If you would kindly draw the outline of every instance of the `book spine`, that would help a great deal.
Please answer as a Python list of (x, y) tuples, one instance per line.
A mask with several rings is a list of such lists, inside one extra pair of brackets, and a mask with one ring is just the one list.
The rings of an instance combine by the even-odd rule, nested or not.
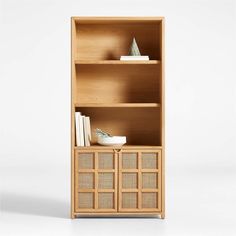
[(79, 112), (75, 112), (75, 132), (76, 136), (75, 134), (76, 141), (75, 145), (78, 146), (82, 145), (81, 144), (80, 135), (80, 127), (79, 122), (81, 113)]
[(85, 145), (84, 140), (84, 133), (83, 120), (83, 116), (80, 115), (79, 119), (80, 133), (80, 146), (84, 146)]
[(90, 117), (87, 117), (87, 121), (88, 133), (88, 138), (90, 144), (92, 138), (91, 133), (91, 128)]
[(86, 136), (87, 146), (90, 146), (91, 136), (90, 121), (89, 117), (86, 117), (85, 119), (86, 123), (85, 121), (86, 127)]
[(88, 136), (87, 129), (86, 120), (86, 116), (83, 116), (83, 121), (84, 135), (84, 140), (85, 146), (88, 146)]

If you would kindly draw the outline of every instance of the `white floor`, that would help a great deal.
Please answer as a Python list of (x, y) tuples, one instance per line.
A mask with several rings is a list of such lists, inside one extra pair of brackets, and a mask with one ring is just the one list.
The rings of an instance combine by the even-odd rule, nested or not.
[(205, 167), (189, 170), (189, 168), (178, 170), (171, 169), (174, 167), (167, 168), (166, 215), (166, 220), (154, 218), (85, 218), (73, 220), (69, 219), (69, 170), (67, 166), (63, 174), (63, 168), (53, 172), (37, 165), (24, 169), (19, 166), (10, 166), (1, 171), (1, 195), (0, 236), (17, 235), (41, 235), (102, 235), (100, 236), (110, 235), (204, 235), (208, 236), (213, 235), (236, 235), (235, 205), (236, 193), (236, 189), (235, 185), (236, 175), (230, 167), (226, 169)]

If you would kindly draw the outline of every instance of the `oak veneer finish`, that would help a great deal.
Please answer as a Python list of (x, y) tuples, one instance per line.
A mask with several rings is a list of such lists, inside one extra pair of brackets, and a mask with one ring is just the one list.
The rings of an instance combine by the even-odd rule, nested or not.
[[(164, 53), (164, 17), (72, 17), (72, 38), (71, 49), (72, 53), (71, 74), (72, 79), (71, 88), (72, 92), (71, 115), (71, 150), (72, 160), (71, 165), (72, 169), (71, 178), (71, 217), (85, 216), (158, 216), (165, 218), (165, 206), (164, 145)], [(98, 127), (115, 135), (127, 135), (127, 145), (120, 147), (105, 147), (97, 145), (94, 133), (92, 135), (92, 147), (75, 147), (75, 132), (74, 115), (75, 111), (80, 111), (91, 118), (92, 131)], [(133, 36), (137, 41), (142, 55), (149, 55), (151, 61), (119, 61), (120, 55), (127, 55)]]
[(160, 103), (160, 75), (159, 70), (161, 65), (148, 65), (143, 64), (138, 66), (133, 64), (123, 65), (103, 65), (77, 65), (76, 70), (78, 78), (76, 80), (76, 103), (100, 103), (154, 103), (152, 102)]
[[(145, 110), (142, 108), (132, 108), (134, 109), (126, 108), (88, 108), (82, 107), (77, 109), (79, 111), (86, 115), (90, 116), (91, 122), (91, 128), (94, 131), (98, 127), (110, 133), (118, 135), (123, 135), (127, 136), (127, 144), (148, 145), (161, 145), (160, 115), (160, 109), (156, 108), (145, 108)], [(96, 144), (96, 138), (95, 133), (92, 131), (92, 143)], [(152, 121), (155, 120), (155, 122)]]
[(160, 64), (160, 60), (154, 60), (142, 61), (128, 60), (130, 61), (114, 60), (75, 60), (74, 63), (78, 65), (82, 65), (82, 64), (86, 65), (95, 64), (93, 65), (99, 64), (116, 65), (122, 65), (133, 64), (138, 65), (136, 64), (145, 65)]
[(132, 42), (132, 38), (135, 36), (137, 42), (143, 42), (138, 46), (143, 55), (149, 55), (150, 59), (154, 60), (160, 57), (160, 38), (158, 37), (160, 30), (160, 24), (144, 24), (146, 23), (139, 24), (130, 22), (124, 22), (120, 21), (120, 23), (106, 24), (98, 22), (93, 24), (76, 24), (76, 35), (77, 39), (76, 50), (78, 57), (75, 59), (86, 60), (119, 60), (121, 55), (126, 55), (129, 50), (130, 44)]

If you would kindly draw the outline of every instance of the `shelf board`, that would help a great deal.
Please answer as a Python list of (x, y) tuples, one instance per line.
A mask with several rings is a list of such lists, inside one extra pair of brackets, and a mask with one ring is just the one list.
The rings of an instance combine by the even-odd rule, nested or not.
[(160, 64), (161, 61), (159, 60), (147, 60), (149, 61), (142, 60), (144, 61), (140, 60), (131, 60), (127, 61), (115, 60), (75, 60), (74, 63), (77, 64), (109, 64), (111, 65), (116, 64), (120, 65), (131, 64)]
[(136, 108), (149, 108), (160, 107), (160, 104), (158, 103), (75, 103), (75, 107), (104, 107), (121, 108), (131, 107)]
[(84, 149), (96, 149), (94, 150), (103, 149), (124, 149), (122, 148), (127, 149), (162, 149), (162, 146), (148, 145), (131, 145), (115, 146), (104, 146), (97, 144), (93, 144), (90, 146), (84, 146), (74, 147), (75, 150)]

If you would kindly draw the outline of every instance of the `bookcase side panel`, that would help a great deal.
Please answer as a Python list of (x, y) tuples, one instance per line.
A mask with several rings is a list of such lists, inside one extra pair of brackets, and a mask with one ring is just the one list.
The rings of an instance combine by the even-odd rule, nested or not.
[(161, 216), (164, 220), (165, 216), (165, 19), (163, 18), (161, 22), (161, 57), (162, 61), (161, 68), (161, 134), (162, 154), (162, 160), (161, 164), (162, 174), (162, 181), (161, 208), (162, 212)]
[(75, 21), (72, 17), (71, 20), (71, 218), (73, 218), (75, 217), (74, 212), (75, 214), (75, 194), (74, 187), (75, 189), (74, 176), (74, 170), (75, 166), (74, 159), (75, 152), (74, 154), (75, 140), (75, 123), (74, 125), (75, 118), (74, 120), (75, 114), (75, 109), (74, 105), (75, 101), (75, 81), (76, 77), (75, 72), (75, 66), (74, 62), (75, 56), (75, 48), (76, 42), (75, 44), (76, 38), (76, 30)]

